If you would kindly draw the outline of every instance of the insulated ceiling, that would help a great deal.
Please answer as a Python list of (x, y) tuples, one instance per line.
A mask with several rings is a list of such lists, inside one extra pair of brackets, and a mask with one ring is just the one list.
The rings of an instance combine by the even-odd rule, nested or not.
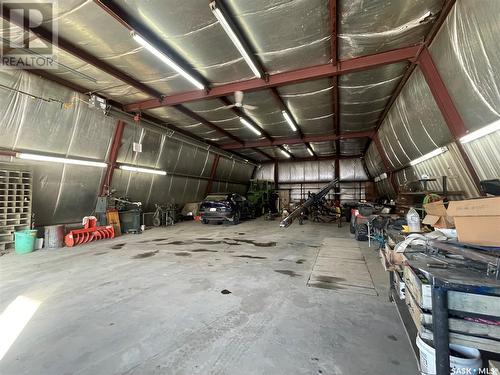
[[(332, 62), (330, 2), (326, 0), (225, 0), (226, 4), (235, 23), (247, 39), (266, 72), (273, 74)], [(252, 79), (252, 73), (210, 10), (207, 1), (193, 0), (148, 1), (122, 0), (115, 3), (128, 18), (145, 27), (183, 59), (186, 64), (201, 75), (213, 86)], [(304, 136), (333, 135), (338, 117), (341, 133), (374, 129), (382, 113), (405, 71), (407, 63), (398, 63), (338, 77), (339, 113), (335, 113), (335, 91), (334, 80), (327, 78), (277, 87), (278, 93)], [(130, 31), (93, 1), (68, 0), (59, 2), (55, 18), (58, 23), (58, 35), (67, 42), (79, 47), (99, 61), (109, 64), (134, 79), (164, 95), (177, 94), (193, 90), (193, 86), (133, 40)], [(389, 1), (339, 0), (337, 7), (338, 31), (338, 55), (341, 60), (414, 45), (422, 42), (442, 8), (443, 0), (409, 0)], [(236, 111), (225, 108), (226, 104), (219, 98), (182, 104), (189, 110), (244, 142), (264, 139), (266, 134), (273, 139), (297, 137), (283, 118), (280, 105), (270, 89), (245, 93), (244, 104), (254, 105), (257, 109), (243, 109), (242, 113), (265, 132), (260, 137), (241, 124)], [(56, 50), (60, 64), (51, 74), (125, 104), (146, 100), (149, 95), (63, 50)], [(151, 115), (205, 140), (222, 145), (235, 142), (230, 137), (172, 107), (163, 107), (146, 111)], [(336, 150), (334, 141), (314, 142), (310, 146), (318, 156), (349, 155), (364, 153), (367, 139), (340, 140), (341, 148)], [(290, 152), (298, 158), (310, 157), (305, 144), (289, 145)], [(259, 162), (266, 157), (258, 150), (247, 149), (238, 151)], [(261, 147), (261, 151), (274, 158), (285, 158), (277, 147)], [(18, 28), (13, 34), (18, 39), (22, 33)]]

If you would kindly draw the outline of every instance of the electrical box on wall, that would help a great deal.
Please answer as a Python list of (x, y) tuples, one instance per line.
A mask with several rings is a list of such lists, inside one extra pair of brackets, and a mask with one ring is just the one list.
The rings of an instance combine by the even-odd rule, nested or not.
[(133, 150), (134, 152), (141, 153), (142, 151), (142, 145), (141, 143), (133, 142)]

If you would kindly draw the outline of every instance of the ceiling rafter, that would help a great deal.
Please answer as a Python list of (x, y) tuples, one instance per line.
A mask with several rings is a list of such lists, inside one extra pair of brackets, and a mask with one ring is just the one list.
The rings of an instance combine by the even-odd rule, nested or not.
[[(298, 157), (291, 159), (280, 159), (278, 163), (291, 162), (315, 161), (326, 161), (330, 160), (334, 161), (336, 160), (340, 160), (359, 159), (363, 157), (362, 153), (357, 155), (355, 155), (325, 156), (312, 157), (298, 158)], [(267, 162), (262, 162), (262, 164), (268, 164), (273, 162), (271, 161)]]
[(384, 65), (391, 64), (403, 61), (414, 61), (422, 45), (416, 45), (384, 52), (338, 61), (337, 66), (330, 63), (298, 69), (269, 75), (266, 80), (255, 78), (221, 85), (214, 87), (207, 91), (191, 91), (162, 97), (161, 99), (152, 99), (130, 104), (125, 107), (127, 111), (150, 109), (206, 99), (212, 99), (224, 96), (230, 95), (236, 91), (254, 91), (301, 82), (307, 81), (365, 70)]
[[(57, 47), (106, 73), (123, 82), (152, 97), (157, 98), (161, 98), (161, 93), (142, 83), (110, 64), (101, 60), (77, 46), (71, 43), (59, 35), (57, 37)], [(27, 27), (24, 25), (30, 25), (29, 20), (25, 19), (21, 22), (17, 19), (9, 19), (5, 14), (9, 14), (8, 9), (3, 3), (1, 15), (4, 19), (26, 31), (30, 31), (38, 37), (48, 43), (52, 43), (55, 37), (52, 32), (39, 26), (33, 27)]]
[[(58, 37), (58, 47), (87, 63), (109, 74), (144, 93), (156, 97), (161, 97), (160, 93), (136, 80), (110, 65), (100, 60), (94, 56), (79, 48), (59, 36)], [(221, 128), (199, 116), (181, 105), (176, 105), (175, 109), (231, 139), (234, 141), (242, 144), (243, 141)], [(34, 70), (33, 72), (45, 78), (61, 84), (81, 93), (86, 93), (90, 91), (78, 85), (58, 77), (42, 70)], [(22, 24), (18, 24), (12, 20), (5, 18), (5, 12), (2, 12), (2, 16), (8, 21), (36, 35), (40, 38), (50, 43), (54, 40), (52, 33), (40, 27), (35, 27), (28, 30)], [(213, 146), (219, 146), (214, 143), (196, 136), (192, 133), (184, 130), (172, 125), (168, 125), (171, 129), (179, 133), (204, 142)], [(103, 2), (95, 0), (95, 3), (103, 7)], [(118, 20), (120, 18), (113, 17)]]
[(334, 141), (339, 139), (370, 138), (375, 134), (373, 130), (368, 131), (364, 131), (343, 133), (339, 135), (332, 134), (322, 135), (307, 135), (302, 138), (279, 138), (272, 141), (266, 139), (246, 142), (242, 145), (237, 143), (222, 145), (221, 149), (232, 150), (259, 147), (268, 147), (284, 145), (299, 144), (306, 142), (319, 142)]
[[(451, 10), (456, 2), (456, 0), (445, 0), (442, 10), (440, 12), (438, 17), (431, 28), (424, 41), (419, 47), (415, 59), (410, 60), (410, 64), (393, 93), (389, 101), (385, 107), (377, 123), (375, 130), (377, 132), (385, 120), (390, 110), (406, 84), (417, 66), (423, 50), (428, 48), (436, 36), (441, 27), (446, 20)], [(368, 142), (365, 149), (365, 154), (372, 143)]]

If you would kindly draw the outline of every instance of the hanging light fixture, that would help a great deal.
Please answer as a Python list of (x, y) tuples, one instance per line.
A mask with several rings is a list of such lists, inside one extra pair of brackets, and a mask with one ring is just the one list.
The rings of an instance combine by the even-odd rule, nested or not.
[(442, 154), (448, 150), (447, 147), (442, 147), (435, 150), (416, 159), (411, 161), (410, 164), (411, 165), (413, 166), (425, 161), (434, 157)]
[(101, 162), (91, 161), (80, 159), (73, 159), (69, 158), (55, 157), (44, 155), (35, 154), (27, 153), (17, 153), (16, 156), (17, 158), (26, 160), (43, 161), (57, 163), (77, 165), (85, 166), (89, 166), (103, 168), (107, 168), (107, 163)]
[(262, 78), (263, 74), (255, 58), (244, 40), (243, 36), (239, 33), (237, 28), (232, 21), (227, 10), (225, 8), (221, 1), (215, 0), (208, 5), (230, 39), (254, 74), (258, 78)]
[(240, 118), (240, 122), (246, 126), (248, 128), (254, 132), (255, 134), (260, 136), (261, 134), (261, 132), (247, 120), (245, 118), (241, 117)]
[(480, 129), (472, 132), (460, 138), (460, 143), (465, 144), (477, 139), (478, 139), (487, 135), (500, 130), (500, 120), (483, 127)]
[(282, 113), (283, 116), (293, 131), (297, 131), (297, 128), (289, 113), (285, 110), (283, 110)]
[(205, 89), (205, 85), (189, 73), (173, 60), (155, 47), (148, 41), (140, 35), (133, 31), (131, 34), (134, 40), (145, 48), (164, 63), (175, 70), (175, 71), (181, 75), (196, 87), (201, 90)]
[(287, 151), (284, 149), (280, 148), (281, 153), (286, 157), (289, 158), (291, 158), (291, 154)]
[(137, 167), (125, 165), (120, 165), (119, 168), (123, 170), (135, 172), (152, 174), (163, 175), (167, 175), (167, 172), (162, 170), (158, 170), (154, 169)]

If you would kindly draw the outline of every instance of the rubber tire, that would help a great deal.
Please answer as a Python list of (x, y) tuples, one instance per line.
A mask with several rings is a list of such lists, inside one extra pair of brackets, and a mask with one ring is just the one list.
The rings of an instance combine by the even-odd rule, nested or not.
[(234, 213), (232, 224), (234, 225), (238, 225), (240, 222), (240, 214), (238, 211)]
[(161, 224), (161, 219), (157, 217), (153, 218), (153, 226), (155, 227), (159, 227)]
[(357, 224), (355, 230), (355, 239), (358, 241), (367, 241), (368, 239), (368, 228), (366, 224)]

